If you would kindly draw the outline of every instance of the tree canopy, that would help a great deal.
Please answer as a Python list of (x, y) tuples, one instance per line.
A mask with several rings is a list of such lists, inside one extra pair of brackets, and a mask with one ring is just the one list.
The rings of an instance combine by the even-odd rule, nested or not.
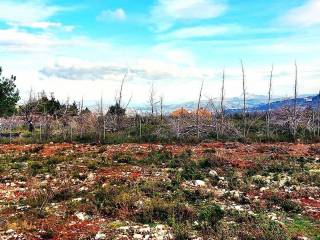
[(33, 114), (43, 114), (60, 117), (66, 114), (71, 116), (75, 116), (78, 115), (79, 111), (77, 104), (74, 102), (70, 105), (65, 104), (61, 104), (59, 100), (54, 97), (53, 92), (49, 98), (44, 91), (39, 94), (38, 98), (34, 98), (30, 97), (29, 102), (24, 105), (20, 106), (20, 112), (28, 115)]
[(2, 69), (0, 66), (0, 115), (1, 117), (5, 116), (9, 116), (16, 112), (16, 105), (20, 98), (18, 89), (16, 87), (15, 80), (16, 82), (16, 77), (12, 75), (10, 78), (5, 78), (7, 77), (2, 76)]

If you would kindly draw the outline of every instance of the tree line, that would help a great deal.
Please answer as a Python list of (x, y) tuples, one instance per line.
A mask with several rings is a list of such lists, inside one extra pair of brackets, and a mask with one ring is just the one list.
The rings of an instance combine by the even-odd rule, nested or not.
[(2, 76), (2, 72), (0, 68), (0, 112), (2, 131), (9, 132), (28, 130), (29, 134), (24, 134), (31, 140), (47, 141), (51, 140), (64, 141), (88, 141), (111, 142), (138, 141), (162, 141), (166, 142), (177, 141), (201, 141), (207, 139), (248, 141), (296, 141), (300, 139), (307, 141), (320, 141), (320, 94), (316, 97), (317, 101), (316, 107), (312, 106), (302, 107), (298, 105), (298, 67), (295, 62), (294, 97), (292, 103), (278, 109), (272, 109), (273, 65), (271, 69), (269, 81), (267, 111), (248, 111), (247, 104), (246, 79), (244, 63), (241, 60), (242, 80), (242, 110), (234, 113), (228, 112), (225, 103), (225, 71), (222, 72), (221, 92), (219, 101), (210, 98), (205, 107), (201, 106), (204, 86), (204, 81), (201, 85), (197, 101), (197, 107), (194, 114), (187, 114), (183, 111), (179, 114), (163, 114), (163, 97), (157, 98), (153, 84), (150, 90), (149, 100), (150, 108), (149, 113), (135, 111), (129, 115), (125, 114), (130, 101), (123, 103), (123, 90), (127, 75), (126, 73), (121, 81), (121, 85), (114, 104), (105, 109), (102, 98), (96, 112), (83, 107), (83, 102), (62, 103), (55, 97), (53, 93), (48, 96), (45, 92), (38, 93), (35, 97), (31, 92), (28, 100), (23, 104), (17, 105), (20, 99), (18, 90), (15, 84), (16, 76), (8, 78)]

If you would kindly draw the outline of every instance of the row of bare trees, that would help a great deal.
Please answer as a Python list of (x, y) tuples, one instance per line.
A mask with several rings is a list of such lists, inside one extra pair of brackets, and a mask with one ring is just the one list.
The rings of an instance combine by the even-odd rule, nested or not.
[(222, 73), (221, 95), (219, 100), (209, 99), (204, 107), (202, 103), (204, 81), (202, 81), (197, 101), (196, 111), (192, 113), (182, 111), (177, 115), (165, 114), (162, 95), (157, 101), (154, 85), (151, 85), (149, 98), (150, 112), (133, 111), (130, 115), (125, 113), (132, 98), (124, 105), (123, 100), (123, 90), (127, 76), (127, 72), (122, 79), (120, 87), (115, 99), (115, 104), (105, 109), (101, 98), (97, 111), (84, 111), (83, 98), (79, 104), (77, 115), (68, 110), (72, 106), (68, 104), (59, 114), (48, 115), (46, 111), (36, 113), (37, 103), (31, 96), (28, 103), (21, 107), (20, 115), (0, 120), (0, 131), (3, 137), (9, 134), (11, 140), (12, 133), (16, 133), (24, 127), (28, 129), (30, 133), (25, 135), (42, 142), (51, 140), (64, 141), (82, 140), (87, 141), (105, 141), (111, 138), (125, 141), (138, 140), (165, 140), (176, 139), (180, 140), (193, 139), (199, 140), (209, 138), (232, 140), (233, 139), (279, 139), (283, 135), (290, 135), (292, 140), (296, 140), (300, 137), (305, 137), (309, 139), (320, 139), (320, 91), (316, 106), (303, 107), (298, 104), (298, 66), (295, 62), (294, 96), (292, 100), (287, 100), (287, 105), (275, 110), (272, 106), (272, 91), (274, 66), (271, 67), (268, 89), (267, 107), (266, 111), (248, 111), (247, 104), (246, 78), (244, 64), (241, 60), (242, 82), (242, 111), (230, 112), (225, 103), (225, 85), (226, 75), (224, 69)]

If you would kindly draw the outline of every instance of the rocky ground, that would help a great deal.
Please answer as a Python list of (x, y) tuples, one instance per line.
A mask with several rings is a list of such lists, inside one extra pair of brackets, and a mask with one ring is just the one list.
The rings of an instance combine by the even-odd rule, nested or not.
[(320, 239), (320, 144), (247, 144), (214, 142), (195, 145), (167, 145), (131, 144), (99, 146), (95, 145), (60, 144), (32, 145), (0, 145), (0, 239), (165, 239)]

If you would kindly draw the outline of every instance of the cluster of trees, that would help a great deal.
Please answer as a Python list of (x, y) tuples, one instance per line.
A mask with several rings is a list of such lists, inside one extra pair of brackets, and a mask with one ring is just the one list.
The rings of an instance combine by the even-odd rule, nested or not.
[(2, 69), (0, 66), (0, 117), (7, 116), (9, 116), (16, 112), (16, 105), (17, 103), (20, 99), (19, 92), (17, 89), (15, 84), (16, 76), (13, 76), (13, 75), (9, 78), (2, 76)]
[[(83, 110), (83, 104), (74, 102), (70, 104), (60, 103), (52, 93), (49, 97), (43, 92), (35, 96), (30, 95), (29, 100), (18, 108), (16, 106), (19, 99), (19, 93), (15, 85), (15, 77), (0, 79), (0, 116), (9, 116), (15, 113), (21, 119), (30, 126), (28, 131), (32, 132), (35, 128), (39, 129), (39, 139), (58, 139), (68, 140), (107, 141), (108, 136), (120, 141), (173, 141), (177, 140), (187, 141), (192, 139), (197, 141), (210, 138), (218, 140), (246, 140), (250, 139), (254, 141), (295, 141), (300, 138), (304, 140), (320, 140), (320, 92), (317, 98), (317, 106), (299, 107), (297, 100), (298, 72), (296, 68), (293, 103), (276, 110), (271, 108), (271, 96), (273, 76), (273, 66), (270, 75), (268, 94), (268, 107), (267, 111), (252, 112), (248, 111), (247, 104), (246, 82), (244, 65), (242, 63), (243, 109), (235, 113), (228, 113), (225, 108), (225, 73), (222, 74), (221, 98), (218, 105), (214, 99), (209, 99), (204, 115), (201, 105), (202, 93), (204, 86), (202, 82), (199, 94), (197, 108), (193, 114), (163, 115), (163, 97), (157, 103), (153, 86), (152, 86), (149, 99), (151, 112), (147, 114), (136, 113), (130, 116), (126, 115), (126, 109), (129, 103), (123, 104), (122, 93), (126, 74), (122, 80), (120, 90), (117, 94), (115, 104), (111, 106), (105, 111), (101, 100), (98, 112), (91, 113), (87, 108)], [(10, 132), (13, 126), (12, 122), (8, 121)]]
[(75, 101), (71, 105), (67, 104), (61, 104), (59, 100), (56, 99), (52, 92), (50, 97), (48, 97), (44, 91), (40, 93), (38, 97), (31, 96), (31, 93), (28, 101), (26, 104), (22, 104), (19, 109), (19, 113), (24, 113), (28, 112), (34, 114), (45, 114), (47, 115), (59, 117), (63, 115), (63, 114), (67, 114), (71, 116), (76, 116), (79, 112), (79, 108)]
[[(80, 109), (77, 103), (67, 104), (66, 103), (62, 104), (59, 100), (55, 98), (53, 93), (48, 97), (44, 91), (40, 93), (36, 96), (32, 96), (31, 92), (28, 100), (25, 104), (21, 104), (18, 108), (18, 101), (20, 100), (19, 91), (16, 86), (15, 82), (17, 77), (13, 75), (9, 78), (2, 76), (2, 69), (0, 66), (0, 117), (6, 117), (11, 116), (14, 114), (24, 114), (28, 115), (35, 114), (44, 114), (52, 116), (59, 117), (66, 114), (70, 116), (75, 116), (80, 113)], [(81, 113), (86, 113), (90, 112), (88, 108), (81, 109)], [(112, 111), (119, 111), (117, 107)]]

